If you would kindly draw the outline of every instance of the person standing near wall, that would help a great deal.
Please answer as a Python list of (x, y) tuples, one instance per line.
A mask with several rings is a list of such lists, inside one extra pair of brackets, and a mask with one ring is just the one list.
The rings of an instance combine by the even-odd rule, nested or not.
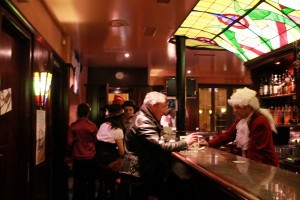
[(176, 128), (176, 107), (175, 102), (171, 100), (171, 101), (168, 102), (168, 108), (165, 113), (162, 117), (160, 122), (163, 127), (171, 127)]
[(80, 103), (77, 108), (77, 120), (71, 124), (68, 131), (67, 140), (67, 152), (65, 160), (67, 164), (73, 171), (74, 182), (73, 183), (73, 200), (95, 200), (95, 188), (96, 176), (97, 164), (95, 156), (96, 154), (96, 150), (95, 146), (96, 140), (96, 135), (98, 130), (96, 125), (87, 118), (92, 108), (86, 103)]

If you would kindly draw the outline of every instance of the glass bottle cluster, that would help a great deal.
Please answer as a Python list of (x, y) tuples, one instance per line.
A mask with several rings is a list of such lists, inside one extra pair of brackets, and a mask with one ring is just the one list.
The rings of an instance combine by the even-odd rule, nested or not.
[(293, 106), (285, 104), (287, 105), (283, 106), (276, 106), (278, 107), (271, 106), (269, 109), (271, 114), (272, 114), (275, 124), (279, 125), (280, 124), (290, 125), (293, 124), (298, 124), (299, 122), (299, 110), (297, 106)]
[(295, 81), (294, 76), (289, 72), (291, 71), (286, 70), (284, 73), (280, 74), (272, 74), (269, 76), (262, 78), (260, 84), (259, 91), (259, 95), (262, 96), (274, 96), (279, 95), (290, 94), (295, 93)]

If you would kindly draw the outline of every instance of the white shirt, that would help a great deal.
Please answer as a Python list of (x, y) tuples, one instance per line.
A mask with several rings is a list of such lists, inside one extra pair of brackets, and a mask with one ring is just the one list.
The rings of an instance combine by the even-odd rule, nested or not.
[(236, 126), (237, 132), (236, 137), (237, 147), (239, 147), (243, 150), (247, 150), (248, 148), (249, 136), (250, 132), (248, 126), (248, 122), (253, 113), (253, 111), (249, 116), (245, 118), (240, 120), (237, 124)]
[(115, 129), (112, 129), (110, 124), (106, 123), (103, 123), (100, 127), (98, 131), (96, 136), (97, 138), (97, 140), (110, 143), (116, 143), (116, 140), (123, 139), (124, 137), (123, 130), (119, 128)]
[(176, 115), (173, 119), (170, 115), (164, 115), (161, 117), (161, 121), (160, 122), (163, 127), (176, 127)]

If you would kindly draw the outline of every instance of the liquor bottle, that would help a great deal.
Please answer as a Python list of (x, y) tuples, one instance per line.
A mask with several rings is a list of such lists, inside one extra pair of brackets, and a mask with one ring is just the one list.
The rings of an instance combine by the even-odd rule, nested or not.
[(278, 75), (276, 74), (274, 75), (273, 86), (273, 95), (278, 95), (278, 91), (279, 85)]
[(281, 120), (282, 114), (281, 106), (278, 106), (277, 109), (277, 119), (276, 124), (281, 124)]
[(291, 93), (295, 93), (295, 85), (296, 87), (295, 83), (295, 79), (294, 75), (291, 75)]
[(268, 88), (268, 95), (271, 96), (273, 95), (273, 88), (274, 82), (273, 84), (274, 80), (274, 75), (273, 74), (269, 77)]
[(287, 75), (288, 74), (284, 73), (282, 75), (282, 79), (281, 83), (282, 81), (281, 85), (282, 89), (282, 94), (287, 94), (287, 84), (288, 78), (287, 80)]
[(281, 80), (282, 82), (281, 75), (278, 75), (278, 86), (277, 93), (278, 95), (282, 94), (282, 83)]
[(284, 112), (283, 110), (284, 114), (283, 113), (284, 117), (284, 124), (289, 124), (290, 122), (290, 116), (291, 110), (289, 105), (288, 107), (287, 103), (284, 108)]
[(292, 83), (290, 82), (292, 82), (290, 73), (287, 69), (285, 75), (286, 89), (286, 93), (288, 94), (292, 93)]
[(293, 117), (293, 120), (294, 124), (298, 124), (298, 120), (299, 110), (297, 106), (293, 106), (293, 112), (292, 110), (293, 114), (292, 113)]
[(269, 96), (269, 82), (267, 76), (264, 80), (263, 85), (263, 95), (265, 96)]
[(290, 124), (294, 124), (293, 111), (293, 106), (290, 105), (288, 108), (289, 114), (289, 122)]
[(291, 75), (291, 74), (288, 70), (288, 77), (286, 78), (287, 84), (287, 93), (288, 93), (290, 94), (295, 92), (295, 81), (293, 75)]
[(275, 124), (277, 124), (278, 120), (277, 122), (278, 118), (278, 114), (277, 111), (278, 107), (274, 107), (273, 118)]

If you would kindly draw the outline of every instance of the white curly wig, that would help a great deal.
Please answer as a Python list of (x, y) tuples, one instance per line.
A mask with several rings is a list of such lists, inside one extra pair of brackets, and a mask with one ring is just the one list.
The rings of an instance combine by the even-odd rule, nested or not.
[(250, 89), (246, 87), (245, 87), (241, 89), (237, 89), (237, 90), (228, 100), (229, 105), (234, 106), (238, 106), (243, 107), (249, 105), (255, 110), (258, 110), (260, 106), (258, 98), (256, 96), (256, 91)]

